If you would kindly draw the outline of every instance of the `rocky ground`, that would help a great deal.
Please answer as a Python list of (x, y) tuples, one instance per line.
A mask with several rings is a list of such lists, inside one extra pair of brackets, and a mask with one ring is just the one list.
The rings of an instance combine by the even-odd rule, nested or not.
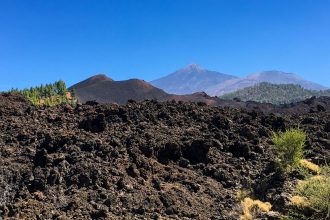
[[(286, 211), (288, 207), (289, 192), (286, 187), (298, 176), (285, 177), (275, 172), (274, 155), (270, 138), (271, 131), (277, 131), (298, 126), (308, 133), (307, 158), (318, 164), (330, 163), (330, 98), (311, 99), (299, 104), (280, 107), (275, 113), (273, 107), (242, 109), (208, 106), (202, 103), (193, 103), (145, 101), (141, 103), (131, 102), (124, 106), (90, 103), (73, 107), (65, 105), (49, 108), (31, 106), (22, 96), (1, 94), (0, 99), (0, 215), (6, 219), (209, 219), (238, 219), (242, 209), (235, 196), (238, 190), (247, 189), (253, 191), (254, 197), (272, 204), (273, 216)], [(263, 216), (269, 219), (277, 217)]]

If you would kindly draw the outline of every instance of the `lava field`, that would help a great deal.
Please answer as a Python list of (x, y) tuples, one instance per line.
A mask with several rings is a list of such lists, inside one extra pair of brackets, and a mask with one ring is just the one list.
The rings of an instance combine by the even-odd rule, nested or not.
[(285, 213), (288, 207), (288, 197), (290, 193), (290, 184), (297, 176), (284, 177), (275, 170), (274, 160), (275, 156), (270, 137), (272, 131), (283, 131), (288, 128), (297, 127), (307, 132), (308, 137), (306, 158), (320, 165), (330, 161), (330, 98), (313, 98), (300, 103), (273, 108), (266, 105), (267, 109), (254, 108), (216, 107), (200, 103), (177, 102), (173, 101), (159, 102), (152, 100), (140, 102), (129, 101), (127, 105), (106, 104), (102, 105), (92, 102), (74, 107), (67, 105), (46, 108), (33, 106), (20, 95), (0, 94), (0, 215), (5, 219), (161, 219), (239, 219), (241, 207), (235, 196), (238, 190), (251, 189), (257, 198), (271, 203), (273, 216), (265, 214), (259, 218), (276, 219), (276, 213)]

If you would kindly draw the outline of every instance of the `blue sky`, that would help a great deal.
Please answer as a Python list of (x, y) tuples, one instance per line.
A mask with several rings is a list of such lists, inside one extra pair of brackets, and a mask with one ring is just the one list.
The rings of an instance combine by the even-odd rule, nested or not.
[(16, 87), (21, 88), (62, 79), (70, 85), (98, 73), (104, 73), (116, 80), (131, 78), (140, 78), (148, 81), (168, 74), (190, 63), (197, 63), (205, 68), (235, 75), (242, 76), (264, 70), (279, 70), (296, 73), (308, 79), (330, 87), (330, 0), (324, 0), (121, 0), (0, 0), (0, 90)]

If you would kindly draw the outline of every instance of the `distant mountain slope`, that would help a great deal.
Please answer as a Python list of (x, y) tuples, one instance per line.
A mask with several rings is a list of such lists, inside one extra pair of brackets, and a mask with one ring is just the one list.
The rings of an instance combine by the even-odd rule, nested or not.
[[(105, 75), (96, 75), (78, 83), (69, 88), (75, 90), (79, 102), (83, 103), (94, 100), (100, 103), (111, 103), (126, 104), (128, 100), (142, 101), (148, 99), (155, 99), (159, 101), (164, 101), (173, 100), (180, 101), (203, 102), (212, 105), (236, 106), (239, 104), (228, 100), (222, 100), (215, 97), (211, 97), (206, 93), (200, 92), (184, 95), (170, 94), (142, 80), (137, 79), (133, 79), (121, 81), (115, 81)], [(260, 84), (258, 89), (252, 88), (223, 97), (228, 99), (238, 97), (244, 100), (252, 100), (261, 102), (280, 103), (287, 103), (295, 101), (299, 101), (313, 96), (327, 95), (329, 91), (319, 92), (306, 90), (299, 86), (287, 85), (288, 86), (282, 85), (276, 88), (276, 85)], [(238, 80), (236, 79), (232, 79), (227, 81)], [(252, 75), (248, 78), (253, 79)]]
[(221, 98), (227, 99), (231, 99), (238, 98), (243, 101), (255, 101), (265, 103), (279, 104), (283, 104), (301, 101), (314, 96), (330, 96), (330, 90), (319, 91), (313, 90), (308, 90), (303, 88), (302, 86), (290, 84), (272, 84), (264, 82), (253, 86), (249, 87), (221, 96)]
[(157, 99), (162, 100), (169, 96), (169, 95), (162, 90), (157, 88), (142, 80), (134, 79), (127, 80), (121, 81), (115, 81), (111, 79), (104, 75), (96, 75), (76, 84), (69, 88), (75, 90), (77, 94), (79, 102), (93, 101), (94, 100), (101, 103), (111, 103), (126, 104), (127, 100), (132, 99), (137, 101), (141, 101), (147, 99)]
[(109, 103), (126, 104), (128, 100), (142, 101), (148, 99), (155, 99), (159, 101), (167, 101), (171, 100), (189, 102), (203, 102), (210, 105), (218, 105), (220, 100), (216, 98), (210, 97), (204, 93), (195, 93), (187, 95), (179, 95), (169, 94), (160, 89), (155, 87), (148, 83), (142, 80), (137, 79), (133, 79), (121, 81), (115, 81), (105, 75), (99, 74), (101, 75), (96, 75), (80, 82), (70, 87), (69, 90), (75, 90), (79, 102), (84, 103), (88, 101), (96, 101), (100, 103)]
[(215, 96), (219, 96), (241, 89), (255, 85), (259, 83), (266, 82), (274, 84), (292, 84), (299, 85), (306, 89), (313, 90), (324, 90), (328, 88), (315, 83), (305, 80), (299, 76), (292, 73), (288, 73), (277, 71), (265, 71), (260, 73), (252, 74), (244, 78), (231, 79), (213, 86), (209, 88), (206, 92), (210, 95)]
[(149, 82), (153, 85), (157, 87), (162, 89), (168, 93), (175, 94), (188, 94), (205, 91), (212, 86), (216, 85), (230, 79), (236, 79), (237, 77), (213, 71), (206, 70), (202, 68), (195, 64), (191, 64), (169, 75), (156, 80)]

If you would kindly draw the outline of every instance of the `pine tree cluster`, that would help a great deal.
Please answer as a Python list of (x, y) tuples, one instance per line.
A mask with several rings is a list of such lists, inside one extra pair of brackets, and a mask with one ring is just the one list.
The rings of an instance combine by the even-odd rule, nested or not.
[(18, 93), (23, 95), (30, 101), (35, 105), (55, 106), (64, 103), (75, 104), (77, 101), (75, 91), (69, 91), (66, 86), (65, 82), (63, 80), (59, 80), (54, 83), (50, 84), (43, 85), (21, 90), (17, 89), (13, 89), (8, 92), (11, 93)]

